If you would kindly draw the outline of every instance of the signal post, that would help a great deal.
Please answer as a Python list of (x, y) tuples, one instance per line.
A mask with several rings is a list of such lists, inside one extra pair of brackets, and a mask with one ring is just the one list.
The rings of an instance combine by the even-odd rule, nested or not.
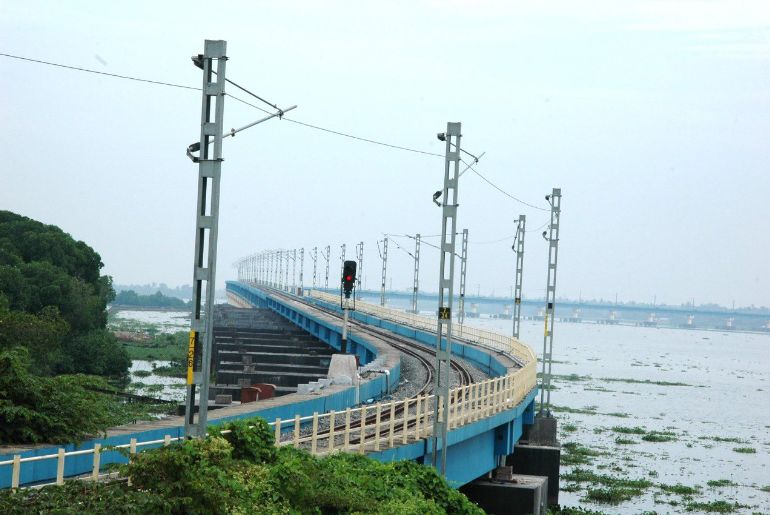
[[(356, 284), (357, 262), (352, 260), (345, 260), (343, 266), (343, 271), (341, 279), (341, 307), (343, 310), (343, 322), (341, 346), (341, 353), (345, 354), (347, 351), (347, 340), (348, 330), (349, 312), (351, 308), (351, 304), (350, 300)], [(353, 297), (353, 305), (352, 309), (355, 309), (355, 297)]]

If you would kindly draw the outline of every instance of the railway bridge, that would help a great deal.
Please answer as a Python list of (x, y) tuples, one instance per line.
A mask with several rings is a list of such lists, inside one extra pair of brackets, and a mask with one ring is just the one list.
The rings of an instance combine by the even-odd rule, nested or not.
[[(347, 352), (358, 357), (362, 379), (355, 384), (334, 384), (327, 379), (302, 392), (216, 410), (210, 414), (210, 434), (220, 422), (257, 416), (264, 417), (275, 431), (276, 445), (302, 447), (317, 455), (339, 452), (360, 452), (380, 461), (413, 460), (427, 464), (432, 462), (432, 435), (435, 398), (431, 388), (431, 359), (424, 357), (436, 343), (435, 319), (359, 301), (349, 323), (353, 324), (347, 342)], [(537, 360), (532, 348), (512, 338), (467, 326), (456, 326), (451, 347), (453, 380), (450, 394), (446, 478), (454, 487), (462, 487), (512, 461), (517, 443), (535, 421), (536, 374)], [(114, 449), (123, 447), (135, 452), (171, 443), (184, 438), (184, 422), (180, 416), (163, 420), (113, 428), (105, 437), (57, 448), (38, 446), (5, 450), (0, 457), (0, 488), (63, 482), (65, 478), (85, 475), (99, 479), (107, 465), (125, 461), (125, 457)], [(338, 297), (315, 289), (295, 294), (245, 281), (227, 282), (228, 299), (235, 306), (272, 310), (338, 352), (342, 342), (342, 323)], [(394, 396), (402, 381), (401, 354), (409, 354), (425, 368), (426, 380), (407, 396)], [(558, 493), (558, 481), (547, 486)]]

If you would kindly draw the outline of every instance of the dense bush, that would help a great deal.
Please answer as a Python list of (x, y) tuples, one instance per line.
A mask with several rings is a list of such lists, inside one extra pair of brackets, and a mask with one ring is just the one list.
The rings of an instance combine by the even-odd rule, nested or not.
[(144, 415), (144, 409), (139, 405), (125, 404), (111, 395), (102, 392), (115, 390), (105, 379), (93, 376), (77, 375), (62, 375), (54, 377), (42, 377), (31, 374), (28, 352), (23, 346), (0, 352), (0, 444), (49, 442), (62, 443), (81, 440), (104, 431), (107, 427), (126, 423)]
[[(325, 513), (478, 514), (484, 513), (460, 493), (450, 488), (433, 468), (410, 462), (384, 464), (360, 455), (338, 453), (325, 458), (317, 458), (304, 451), (286, 447), (274, 449), (272, 432), (263, 420), (257, 419), (221, 427), (232, 430), (229, 434), (204, 440), (188, 440), (179, 444), (138, 454), (124, 470), (133, 484), (93, 485), (92, 489), (72, 487), (46, 487), (39, 491), (23, 490), (17, 493), (0, 492), (0, 512), (15, 513), (41, 512), (48, 506), (59, 506), (63, 513), (74, 512), (81, 500), (89, 513), (172, 513), (176, 514), (275, 513)], [(121, 503), (118, 512), (115, 503)]]
[[(0, 443), (58, 442), (82, 438), (133, 418), (132, 411), (116, 400), (94, 390), (113, 390), (105, 378), (118, 385), (125, 381), (130, 364), (129, 355), (106, 328), (106, 306), (114, 297), (111, 278), (100, 273), (103, 266), (99, 254), (82, 241), (77, 241), (57, 227), (44, 224), (7, 211), (0, 211), (0, 368)], [(88, 374), (100, 377), (87, 377), (78, 374)]]

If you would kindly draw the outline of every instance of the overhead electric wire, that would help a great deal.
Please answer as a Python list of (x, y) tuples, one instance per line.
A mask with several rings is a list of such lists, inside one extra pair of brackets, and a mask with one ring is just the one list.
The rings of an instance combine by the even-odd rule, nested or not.
[(300, 125), (333, 134), (373, 144), (420, 154), (440, 157), (444, 157), (443, 155), (439, 154), (392, 144), (361, 137), (346, 133), (314, 125), (289, 118), (282, 118), (285, 120)]
[(501, 188), (488, 179), (469, 164), (464, 161), (462, 161), (468, 168), (491, 186), (503, 194), (515, 201), (526, 206), (543, 211), (549, 211), (549, 209), (534, 205), (524, 201), (512, 195)]
[(408, 254), (408, 255), (414, 259), (415, 256), (410, 252), (399, 245), (397, 241), (394, 240), (393, 242), (396, 247), (401, 250)]
[(201, 88), (148, 79), (106, 72), (85, 68), (61, 64), (4, 53), (0, 53), (0, 56), (47, 65), (89, 73), (102, 75), (129, 80), (167, 86), (172, 87), (200, 91)]
[[(295, 124), (355, 140), (399, 150), (437, 157), (445, 157), (441, 154), (392, 144), (322, 127), (294, 119), (283, 117), (283, 110), (243, 87), (226, 78), (229, 83), (277, 110), (280, 118)], [(190, 86), (106, 72), (86, 68), (67, 65), (0, 52), (0, 56), (78, 71), (129, 80), (184, 89), (200, 91), (202, 88)], [(544, 211), (549, 210), (526, 202), (510, 194), (492, 182), (466, 162), (461, 160), (469, 169), (494, 188), (511, 199), (525, 206)], [(235, 96), (228, 94), (232, 99), (268, 114), (274, 114), (266, 110)], [(477, 163), (479, 160), (473, 156)]]

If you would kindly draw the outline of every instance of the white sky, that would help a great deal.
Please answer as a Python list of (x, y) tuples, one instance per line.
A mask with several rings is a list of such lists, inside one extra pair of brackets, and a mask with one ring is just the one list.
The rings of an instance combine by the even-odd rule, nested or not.
[[(49, 2), (0, 0), (0, 52), (198, 87), (202, 78), (188, 58), (202, 51), (204, 38), (228, 40), (227, 77), (282, 105), (300, 105), (292, 114), (300, 121), (441, 154), (444, 146), (434, 137), (451, 121), (463, 122), (463, 147), (476, 154), (486, 152), (477, 169), (512, 195), (542, 206), (552, 187), (561, 187), (564, 195), (558, 285), (558, 296), (648, 301), (678, 303), (686, 301), (770, 305), (768, 177), (770, 118), (770, 5), (766, 1), (522, 2)], [(191, 283), (197, 168), (184, 156), (184, 148), (199, 137), (200, 93), (76, 72), (0, 57), (1, 207), (56, 225), (96, 248), (117, 283)], [(430, 200), (443, 181), (443, 160), (369, 145), (274, 120), (225, 141), (218, 280), (234, 278), (234, 260), (259, 249), (332, 246), (335, 271), (340, 243), (366, 242), (365, 271), (367, 286), (377, 287), (381, 271), (375, 243), (385, 233), (440, 233), (441, 212)], [(524, 212), (532, 229), (546, 221), (547, 213), (516, 204), (468, 172), (460, 182), (459, 226), (470, 228), (468, 290), (507, 293), (514, 275), (510, 241), (482, 244), (514, 234), (513, 219)], [(542, 296), (546, 272), (546, 244), (537, 231), (526, 235), (524, 296)], [(391, 245), (389, 274), (396, 289), (412, 285), (412, 259)], [(262, 114), (232, 100), (226, 102), (225, 128), (242, 126)], [(438, 251), (423, 247), (422, 288), (437, 290)]]

